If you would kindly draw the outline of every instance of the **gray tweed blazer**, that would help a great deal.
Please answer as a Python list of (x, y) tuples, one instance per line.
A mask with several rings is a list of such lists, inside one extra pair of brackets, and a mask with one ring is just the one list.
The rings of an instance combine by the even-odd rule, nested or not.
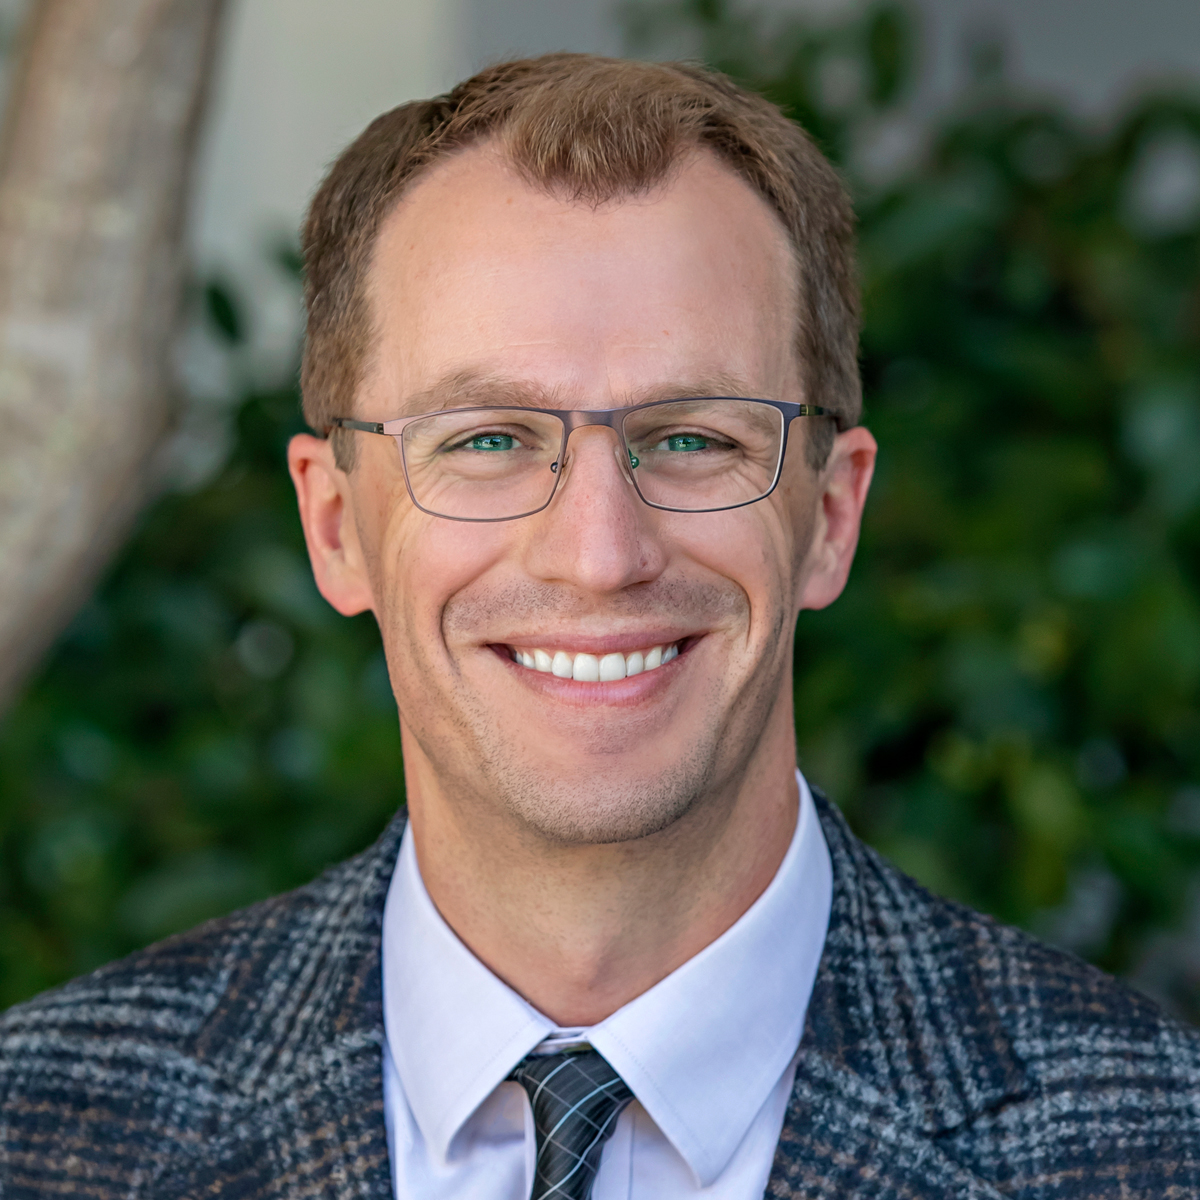
[[(831, 922), (802, 1042), (796, 1079), (766, 1196), (955, 1199), (1200, 1197), (1200, 1035), (1093, 968), (965, 908), (934, 897), (853, 837), (835, 808), (817, 797), (835, 874)], [(0, 1197), (156, 1198), (391, 1197), (382, 1097), (381, 915), (404, 821), (398, 817), (373, 848), (300, 889), (168, 940), (11, 1010), (0, 1018)]]

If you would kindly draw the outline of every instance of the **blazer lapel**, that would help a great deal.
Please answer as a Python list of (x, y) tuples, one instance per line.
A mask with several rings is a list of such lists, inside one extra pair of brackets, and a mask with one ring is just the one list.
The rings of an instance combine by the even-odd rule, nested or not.
[(177, 1172), (173, 1165), (146, 1181), (148, 1195), (199, 1195), (266, 1198), (308, 1196), (392, 1199), (392, 1189), (383, 1106), (381, 941), (382, 911), (405, 822), (402, 812), (373, 847), (299, 891), (249, 911), (243, 932), (232, 917), (226, 927), (227, 983), (219, 1003), (198, 1034), (192, 1053), (218, 1082), (220, 1118), (197, 1133), (208, 1149)]
[(766, 1195), (769, 1200), (828, 1200), (870, 1196), (871, 1200), (912, 1200), (1002, 1200), (1000, 1192), (950, 1159), (928, 1135), (912, 1122), (910, 1115), (866, 1082), (815, 1054), (802, 1055)]
[(994, 1001), (1002, 987), (1003, 957), (986, 920), (930, 895), (857, 840), (828, 800), (815, 793), (833, 867), (834, 891), (828, 935), (807, 1015), (795, 1083), (767, 1192), (772, 1200), (806, 1197), (999, 1197), (999, 1191), (946, 1156), (936, 1138), (1029, 1090), (1026, 1075)]

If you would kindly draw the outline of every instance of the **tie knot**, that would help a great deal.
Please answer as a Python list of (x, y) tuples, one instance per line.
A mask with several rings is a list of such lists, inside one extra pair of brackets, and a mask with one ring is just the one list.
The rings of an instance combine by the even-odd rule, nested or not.
[(527, 1056), (514, 1069), (508, 1078), (522, 1084), (531, 1100), (537, 1143), (537, 1162), (531, 1200), (588, 1200), (604, 1144), (615, 1127), (618, 1115), (634, 1095), (609, 1063), (594, 1049)]

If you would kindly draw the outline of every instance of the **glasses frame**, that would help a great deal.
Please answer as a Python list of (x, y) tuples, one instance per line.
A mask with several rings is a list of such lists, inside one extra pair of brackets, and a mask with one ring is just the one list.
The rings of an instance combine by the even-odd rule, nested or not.
[[(569, 438), (576, 429), (601, 425), (614, 430), (627, 460), (633, 459), (623, 429), (624, 420), (635, 412), (697, 400), (732, 400), (765, 405), (779, 411), (784, 420), (778, 459), (770, 487), (754, 499), (708, 509), (682, 509), (649, 501), (643, 493), (631, 468), (629, 478), (639, 499), (649, 507), (661, 511), (699, 514), (727, 511), (759, 502), (772, 494), (779, 482), (786, 453), (791, 421), (799, 417), (820, 417), (833, 419), (840, 434), (846, 426), (840, 414), (822, 406), (742, 396), (686, 396), (611, 409), (577, 409), (561, 410), (514, 405), (476, 406), (436, 410), (380, 422), (368, 422), (342, 417), (331, 418), (325, 434), (336, 428), (389, 436), (395, 439), (409, 498), (419, 511), (441, 519), (478, 523), (491, 523), (521, 519), (544, 511), (552, 501), (563, 473), (559, 468), (565, 458)], [(404, 453), (402, 435), (408, 425), (431, 416), (471, 412), (503, 412), (538, 413), (558, 418), (563, 425), (563, 436), (557, 456), (550, 467), (555, 479), (545, 503), (536, 508), (506, 517), (466, 517), (452, 516), (423, 507), (414, 494)]]

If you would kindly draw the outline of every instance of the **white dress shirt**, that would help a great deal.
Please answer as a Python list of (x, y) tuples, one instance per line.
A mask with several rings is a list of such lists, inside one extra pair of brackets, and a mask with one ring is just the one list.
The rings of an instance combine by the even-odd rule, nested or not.
[(405, 831), (383, 917), (384, 1099), (393, 1184), (397, 1200), (525, 1200), (531, 1193), (536, 1148), (531, 1109), (522, 1086), (504, 1079), (522, 1058), (546, 1039), (587, 1040), (616, 1069), (634, 1093), (603, 1153), (592, 1200), (673, 1200), (694, 1197), (745, 1200), (765, 1191), (795, 1071), (797, 1051), (828, 924), (833, 882), (829, 855), (807, 784), (798, 772), (801, 808), (792, 840), (776, 875), (761, 896), (730, 929), (660, 982), (599, 1023), (584, 1030), (561, 1030), (487, 969), (459, 940), (436, 910), (422, 883), (410, 830)]

